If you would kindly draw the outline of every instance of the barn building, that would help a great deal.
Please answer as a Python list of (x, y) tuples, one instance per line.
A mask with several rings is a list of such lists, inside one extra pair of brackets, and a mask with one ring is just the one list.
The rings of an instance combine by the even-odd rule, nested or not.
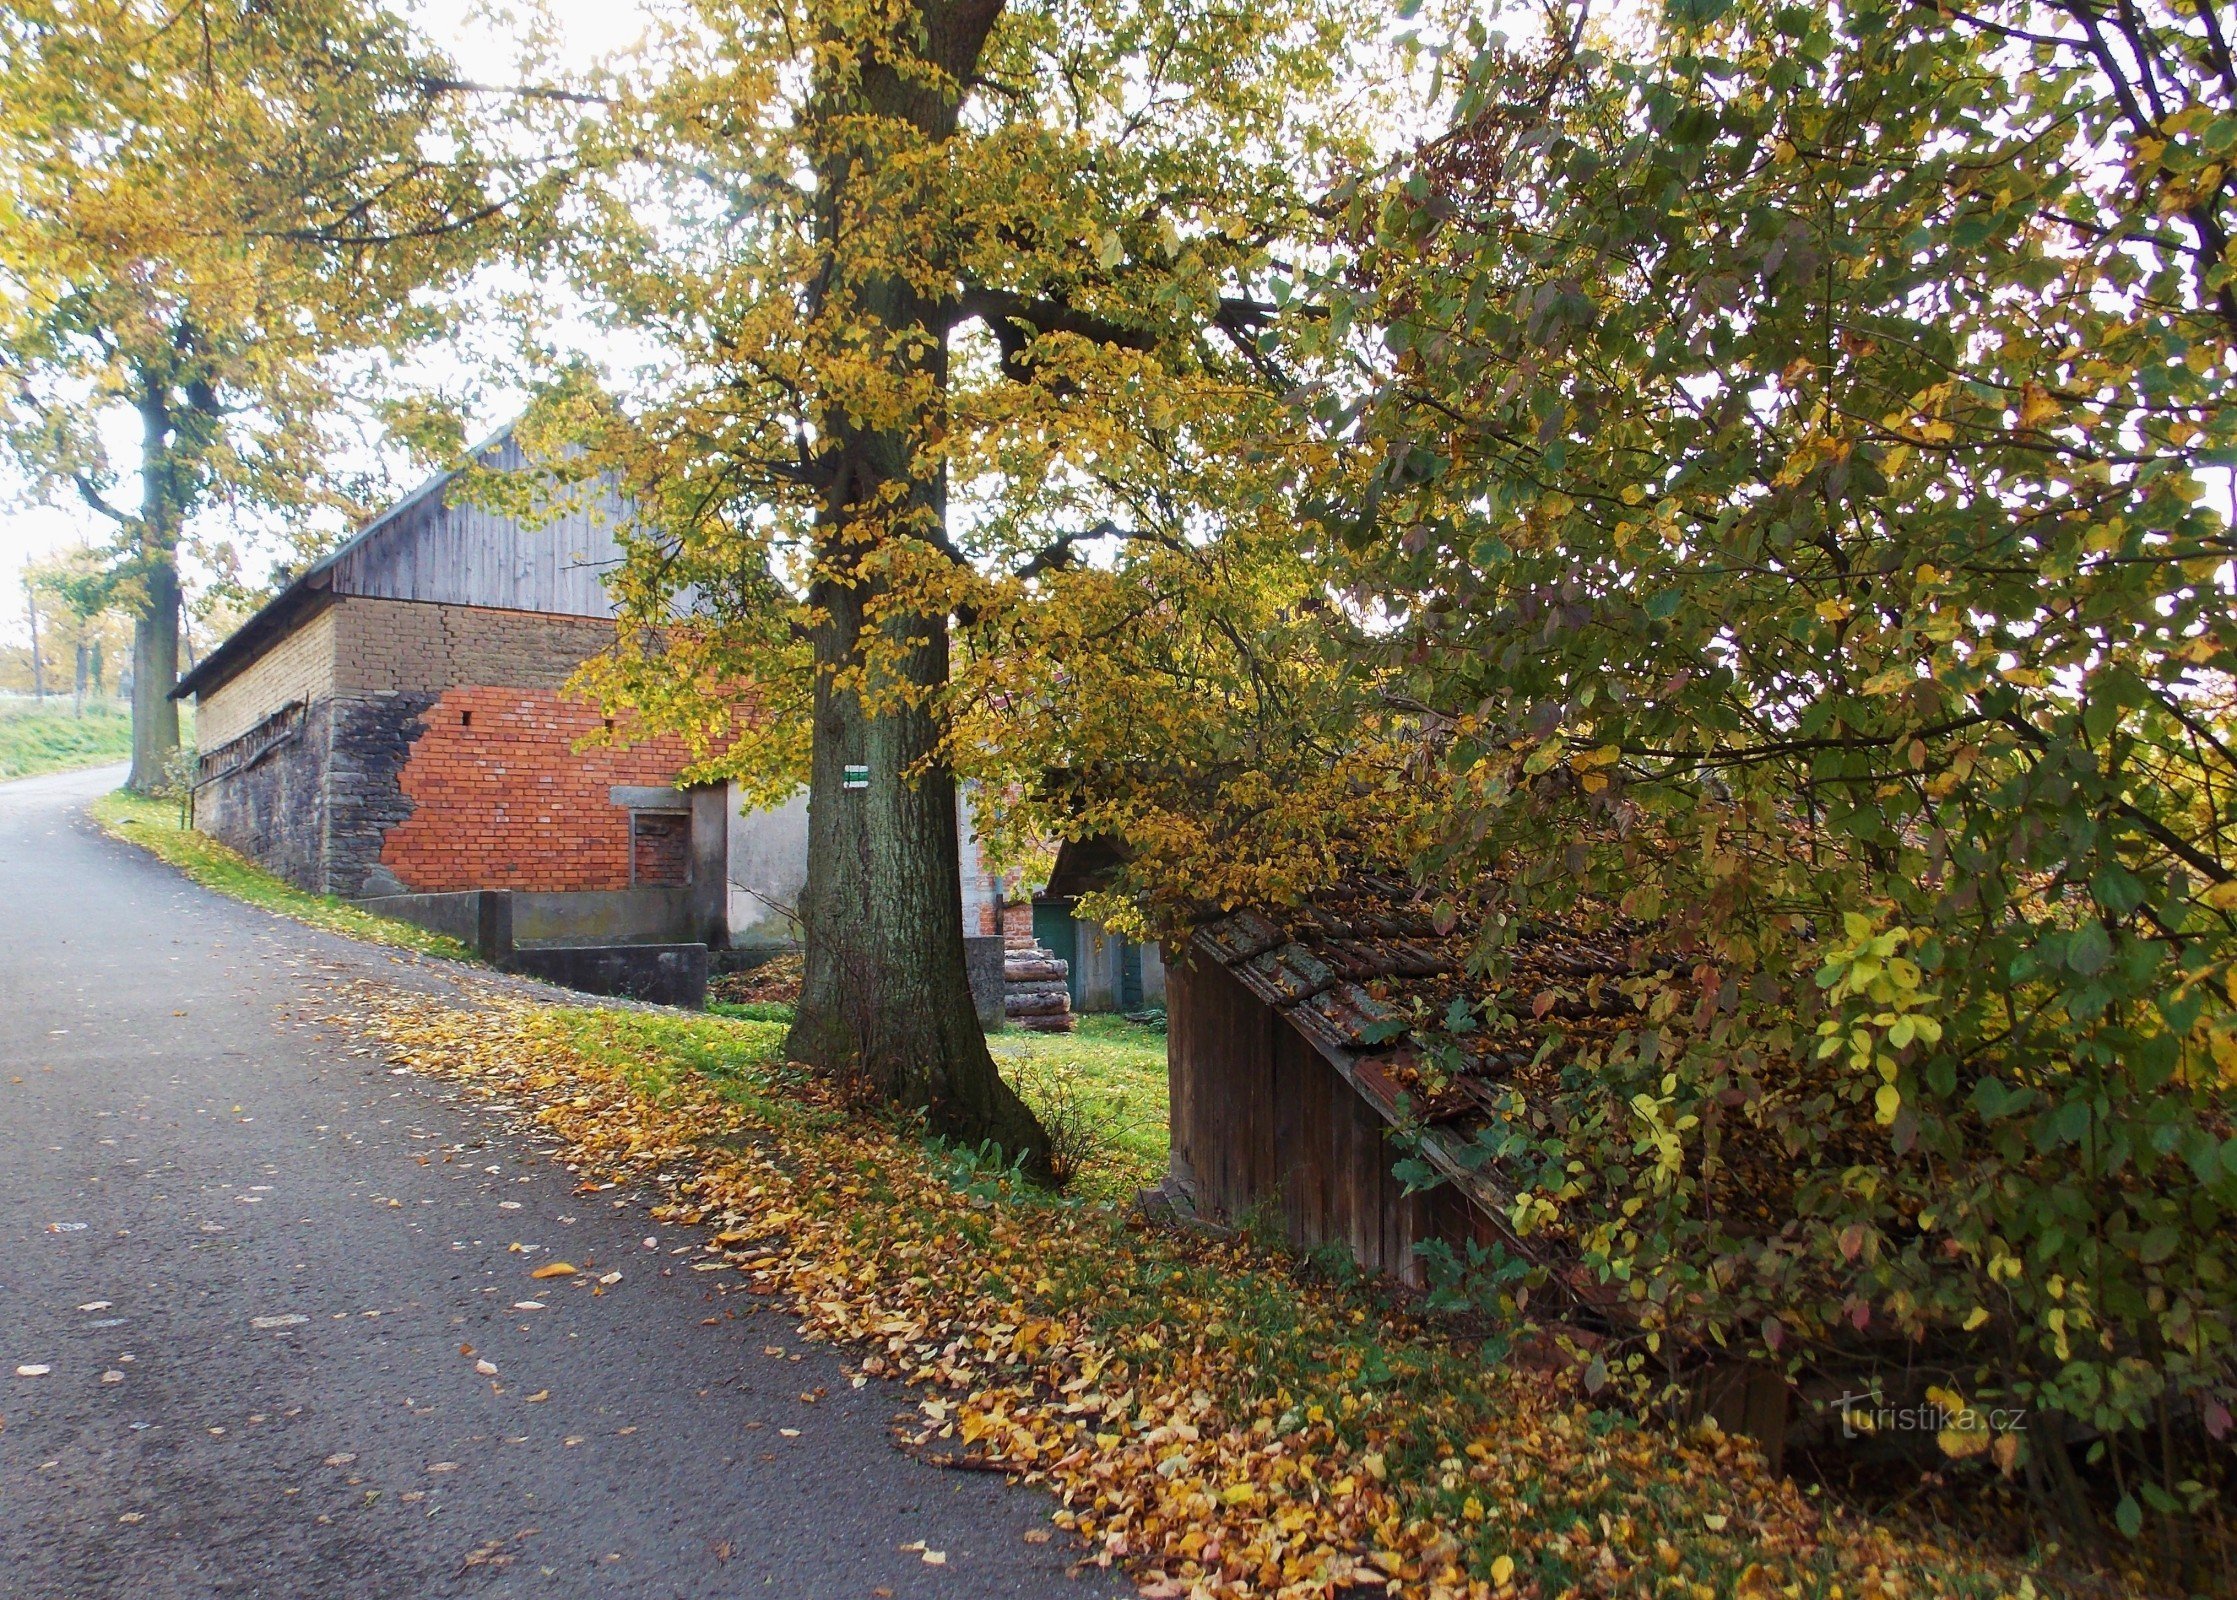
[(1136, 1013), (1165, 1007), (1166, 979), (1161, 953), (1156, 944), (1139, 942), (1079, 913), (1080, 898), (1106, 883), (1120, 861), (1120, 850), (1115, 840), (1095, 838), (1062, 843), (1045, 886), (1031, 897), (1032, 934), (1044, 950), (1067, 965), (1070, 1009), (1079, 1013)]
[[(459, 933), (473, 944), (551, 950), (699, 946), (749, 957), (795, 946), (806, 869), (807, 797), (748, 813), (728, 786), (679, 787), (686, 751), (678, 738), (585, 748), (607, 726), (598, 707), (561, 691), (578, 666), (613, 643), (617, 621), (604, 579), (620, 564), (630, 511), (614, 493), (554, 495), (552, 514), (518, 519), (459, 496), (457, 473), (441, 473), (298, 576), (183, 678), (174, 694), (196, 705), (195, 825), (291, 883)], [(966, 798), (959, 808), (966, 932), (988, 938), (1000, 1020), (998, 886), (979, 861)], [(474, 453), (488, 470), (538, 473), (508, 429)], [(503, 931), (489, 928), (493, 895), (502, 895)], [(601, 986), (578, 962), (561, 973)]]

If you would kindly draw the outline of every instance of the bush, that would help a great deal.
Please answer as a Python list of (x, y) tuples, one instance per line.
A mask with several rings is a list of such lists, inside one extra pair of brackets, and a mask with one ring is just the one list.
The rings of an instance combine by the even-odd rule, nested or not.
[(1111, 1134), (1076, 1071), (1066, 1064), (1028, 1058), (1011, 1068), (1009, 1078), (1046, 1133), (1050, 1182), (1059, 1190), (1067, 1189), (1092, 1165), (1104, 1157)]
[(1482, 958), (1495, 976), (1513, 939), (1546, 918), (1575, 919), (1635, 948), (1632, 1027), (1593, 1046), (1560, 1044), (1559, 995), (1517, 996), (1485, 1024), (1534, 1038), (1550, 1013), (1555, 1073), (1486, 1146), (1518, 1184), (1517, 1225), (1561, 1232), (1649, 1331), (1791, 1367), (1864, 1366), (2030, 1412), (2026, 1433), (1944, 1432), (1944, 1449), (2018, 1473), (2086, 1536), (2090, 1494), (2127, 1536), (2155, 1524), (2170, 1563), (2185, 1565), (2189, 1520), (2225, 1470), (2237, 1375), (2237, 641), (2226, 574), (2237, 545), (2194, 471), (2237, 445), (2227, 402), (2237, 291), (2219, 245), (2237, 222), (2221, 162), (2237, 123), (2232, 83), (2205, 68), (2185, 12), (2123, 8), (2119, 53), (2089, 46), (2104, 15), (1990, 3), (1975, 16), (1909, 6), (1682, 6), (1636, 59), (1596, 56), (1573, 37), (1538, 52), (1482, 51), (1457, 126), (1399, 186), (1357, 195), (1359, 245), (1331, 324), (1380, 323), (1393, 369), (1365, 412), (1375, 461), (1335, 532), (1355, 555), (1357, 590), (1390, 615), (1390, 699), (1420, 708), (1424, 764), (1446, 820), (1420, 870), (1444, 887), (1496, 876)]

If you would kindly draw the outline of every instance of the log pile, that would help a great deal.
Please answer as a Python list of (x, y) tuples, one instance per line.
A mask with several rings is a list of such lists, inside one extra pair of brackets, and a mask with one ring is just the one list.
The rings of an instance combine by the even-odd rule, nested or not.
[(1006, 1020), (1013, 1026), (1044, 1032), (1070, 1032), (1078, 1021), (1071, 1011), (1069, 997), (1069, 964), (1028, 935), (1011, 933), (1006, 939), (1004, 1004)]

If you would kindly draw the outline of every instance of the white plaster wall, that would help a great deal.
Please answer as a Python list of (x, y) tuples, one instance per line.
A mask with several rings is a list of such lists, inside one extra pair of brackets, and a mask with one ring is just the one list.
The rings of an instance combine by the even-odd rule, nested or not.
[(728, 923), (732, 947), (799, 942), (798, 910), (805, 886), (808, 850), (808, 797), (804, 790), (777, 807), (741, 813), (738, 788), (734, 785), (728, 790)]
[[(728, 923), (732, 947), (800, 942), (798, 913), (806, 883), (808, 847), (808, 797), (804, 789), (780, 806), (741, 813), (738, 787), (728, 789)], [(967, 936), (1000, 933), (996, 920), (997, 879), (985, 869), (972, 825), (969, 789), (959, 787), (957, 804), (963, 924)]]
[(1142, 1002), (1145, 1007), (1163, 1007), (1166, 1002), (1166, 974), (1160, 947), (1154, 942), (1142, 946)]
[(986, 869), (975, 832), (970, 787), (959, 784), (957, 794), (958, 841), (964, 933), (969, 937), (1001, 934), (997, 913), (997, 878)]

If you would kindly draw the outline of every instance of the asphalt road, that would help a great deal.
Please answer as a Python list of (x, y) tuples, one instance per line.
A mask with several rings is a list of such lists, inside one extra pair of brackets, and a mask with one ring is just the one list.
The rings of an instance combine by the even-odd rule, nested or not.
[[(369, 975), (440, 987), (442, 967), (354, 944), (209, 894), (84, 820), (83, 802), (118, 781), (112, 771), (0, 784), (0, 1595), (12, 1600), (213, 1596), (507, 1596), (1066, 1597), (1132, 1593), (1114, 1574), (1068, 1577), (1066, 1536), (1031, 1544), (1052, 1508), (1037, 1492), (921, 1465), (893, 1449), (887, 1427), (909, 1396), (884, 1382), (851, 1389), (836, 1352), (804, 1342), (781, 1312), (667, 1267), (689, 1236), (651, 1222), (640, 1203), (574, 1194), (566, 1173), (439, 1084), (400, 1074), (316, 1019), (332, 1011), (334, 984)], [(539, 1292), (515, 1243), (624, 1270), (604, 1297)]]

